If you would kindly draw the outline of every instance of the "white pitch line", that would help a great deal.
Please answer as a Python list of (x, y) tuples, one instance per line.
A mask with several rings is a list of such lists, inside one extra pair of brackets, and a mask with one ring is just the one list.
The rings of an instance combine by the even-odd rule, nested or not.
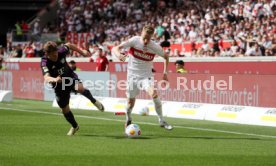
[[(191, 127), (178, 126), (174, 126), (174, 128), (178, 128), (194, 130), (205, 131), (214, 132), (223, 133), (239, 135), (254, 136), (268, 138), (276, 138), (276, 136), (268, 135), (263, 135), (251, 133), (247, 133), (231, 131), (222, 130), (212, 129), (205, 128)], [(24, 112), (28, 112), (33, 113), (44, 114), (53, 115), (64, 116), (60, 113), (55, 113), (39, 111), (33, 111), (21, 109), (10, 108), (0, 107), (0, 109), (5, 109), (17, 111)], [(102, 120), (109, 121), (122, 122), (126, 122), (123, 120), (112, 119), (108, 118), (96, 117), (81, 115), (73, 115), (76, 117), (92, 119)], [(159, 125), (155, 123), (145, 122), (137, 122), (137, 121), (134, 123), (143, 124), (156, 126), (160, 126)]]

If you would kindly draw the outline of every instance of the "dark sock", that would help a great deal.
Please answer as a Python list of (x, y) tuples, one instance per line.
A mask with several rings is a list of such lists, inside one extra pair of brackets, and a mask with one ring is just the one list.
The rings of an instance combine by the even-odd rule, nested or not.
[(72, 127), (76, 128), (78, 125), (76, 121), (75, 120), (73, 113), (70, 111), (68, 113), (64, 113), (64, 116), (68, 122), (72, 125)]
[(85, 89), (83, 93), (81, 94), (84, 96), (89, 99), (92, 103), (95, 103), (96, 101), (96, 99), (94, 98), (89, 90)]

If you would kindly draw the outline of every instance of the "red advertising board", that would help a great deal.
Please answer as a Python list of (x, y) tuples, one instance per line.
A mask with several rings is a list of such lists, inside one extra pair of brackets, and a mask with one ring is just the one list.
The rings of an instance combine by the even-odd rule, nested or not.
[[(220, 104), (242, 105), (249, 106), (272, 107), (276, 107), (276, 90), (274, 86), (276, 79), (275, 75), (262, 75), (250, 74), (252, 75), (238, 74), (183, 74), (184, 75), (173, 73), (168, 75), (170, 86), (166, 89), (164, 89), (164, 85), (157, 81), (162, 80), (162, 74), (156, 72), (155, 76), (156, 82), (156, 86), (159, 87), (159, 95), (162, 100), (173, 101), (178, 101)], [(40, 100), (44, 100), (44, 80), (40, 71), (2, 71), (0, 74), (0, 90), (13, 90), (14, 97), (18, 98)], [(126, 72), (110, 72), (110, 80), (117, 82), (121, 80), (126, 80)], [(109, 91), (109, 97), (117, 97), (126, 98), (125, 89), (117, 89)], [(145, 92), (138, 94), (137, 98), (144, 99), (149, 99), (149, 96)]]
[(41, 73), (42, 72), (34, 71), (13, 71), (13, 94), (15, 98), (29, 99), (40, 100), (44, 100), (44, 79)]
[[(186, 62), (185, 67), (189, 73), (208, 74), (256, 74), (265, 75), (269, 74), (272, 75), (276, 75), (276, 62)], [(19, 70), (36, 71), (40, 71), (40, 62), (14, 62), (12, 63), (5, 63), (6, 68), (10, 70)], [(119, 62), (110, 63), (110, 72), (127, 72), (127, 63)], [(77, 62), (77, 66), (83, 71), (95, 71), (96, 67), (96, 64), (91, 62)], [(163, 72), (163, 66), (164, 66), (162, 62), (154, 62), (154, 69), (158, 72)], [(175, 66), (172, 61), (169, 65), (169, 70), (171, 73), (175, 73)]]
[[(162, 100), (172, 101), (193, 102), (204, 103), (221, 104), (240, 105), (251, 106), (272, 107), (276, 107), (276, 90), (273, 83), (276, 81), (276, 77), (272, 75), (230, 75), (220, 74), (216, 75), (206, 74), (188, 74), (184, 75), (178, 74), (170, 74), (169, 77), (170, 83), (170, 87), (165, 90), (159, 90), (159, 95)], [(111, 75), (112, 80), (126, 80), (126, 73), (112, 72)], [(111, 97), (121, 97), (126, 98), (125, 90), (116, 89), (118, 90), (110, 92)], [(149, 99), (149, 97), (144, 91), (136, 97), (142, 99)], [(162, 77), (162, 74), (155, 74), (156, 81), (160, 81)], [(159, 86), (161, 88), (161, 82)], [(158, 86), (158, 83), (155, 85)]]
[[(195, 74), (195, 73), (200, 74), (269, 74), (273, 75), (276, 74), (276, 62), (186, 62), (185, 65), (185, 69), (187, 69), (189, 74), (190, 73)], [(110, 72), (126, 72), (127, 70), (127, 63), (117, 62), (115, 63), (110, 63)], [(157, 72), (158, 73), (163, 72), (164, 64), (161, 62), (155, 62), (154, 64), (154, 68)], [(176, 72), (175, 66), (173, 62), (170, 62), (168, 68), (169, 72), (174, 73)]]

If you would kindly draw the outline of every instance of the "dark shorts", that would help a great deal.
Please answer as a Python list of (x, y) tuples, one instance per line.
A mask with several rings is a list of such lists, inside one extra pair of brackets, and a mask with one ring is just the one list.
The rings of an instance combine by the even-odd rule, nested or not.
[(60, 84), (59, 83), (55, 89), (56, 99), (58, 104), (60, 108), (64, 108), (65, 107), (69, 104), (70, 96), (71, 92), (75, 92), (76, 94), (75, 85), (81, 83), (81, 81), (77, 78), (73, 78), (73, 82), (72, 85), (68, 86), (61, 87), (63, 86)]

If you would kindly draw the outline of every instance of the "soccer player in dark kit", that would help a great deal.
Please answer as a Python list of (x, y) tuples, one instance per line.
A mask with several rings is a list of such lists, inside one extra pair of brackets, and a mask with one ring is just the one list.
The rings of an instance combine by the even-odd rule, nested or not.
[(97, 100), (93, 97), (89, 90), (84, 88), (83, 85), (76, 74), (75, 74), (66, 61), (66, 55), (70, 53), (70, 50), (75, 51), (80, 54), (84, 56), (91, 56), (87, 50), (83, 50), (79, 48), (75, 45), (70, 43), (67, 43), (59, 47), (58, 47), (56, 43), (49, 40), (44, 46), (44, 50), (45, 54), (42, 58), (41, 63), (41, 67), (45, 82), (52, 84), (55, 91), (57, 103), (61, 109), (63, 114), (66, 119), (72, 126), (67, 134), (67, 135), (71, 136), (75, 134), (79, 130), (79, 126), (75, 119), (73, 114), (70, 109), (69, 105), (70, 93), (73, 91), (81, 94), (90, 100), (100, 111), (104, 112), (104, 106)]

